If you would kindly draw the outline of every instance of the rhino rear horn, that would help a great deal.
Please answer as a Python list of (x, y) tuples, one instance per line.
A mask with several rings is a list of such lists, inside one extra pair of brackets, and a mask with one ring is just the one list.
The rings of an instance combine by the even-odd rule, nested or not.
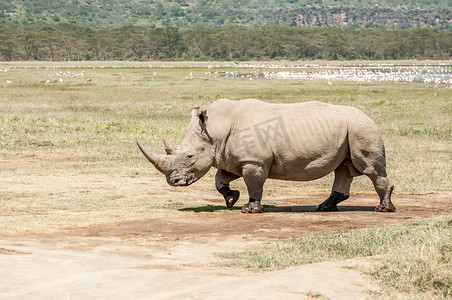
[(174, 154), (175, 150), (174, 144), (173, 146), (167, 139), (163, 138), (163, 141), (166, 153), (169, 155)]

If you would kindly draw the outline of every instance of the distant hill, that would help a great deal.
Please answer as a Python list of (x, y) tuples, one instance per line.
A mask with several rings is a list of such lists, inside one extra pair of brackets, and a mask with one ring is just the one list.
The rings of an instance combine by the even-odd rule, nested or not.
[(340, 27), (395, 28), (401, 29), (423, 27), (436, 27), (442, 29), (452, 29), (452, 13), (451, 0), (351, 0), (347, 1), (331, 0), (168, 0), (136, 0), (132, 1), (116, 0), (0, 0), (0, 24), (20, 26), (40, 24), (70, 23), (89, 28), (116, 28), (124, 26), (140, 26), (150, 28), (172, 26), (182, 28), (214, 28), (230, 26), (256, 27), (279, 24), (294, 27)]

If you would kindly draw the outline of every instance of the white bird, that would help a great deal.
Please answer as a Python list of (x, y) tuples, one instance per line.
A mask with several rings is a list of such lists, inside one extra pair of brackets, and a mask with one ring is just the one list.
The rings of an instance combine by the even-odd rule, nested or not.
[(8, 84), (12, 84), (12, 81), (8, 80), (6, 80), (7, 85)]
[(334, 85), (329, 81), (328, 79), (328, 84), (330, 85)]
[(50, 80), (46, 80), (45, 84), (49, 84), (51, 81)]
[(63, 81), (63, 79), (60, 78), (59, 81), (61, 84)]

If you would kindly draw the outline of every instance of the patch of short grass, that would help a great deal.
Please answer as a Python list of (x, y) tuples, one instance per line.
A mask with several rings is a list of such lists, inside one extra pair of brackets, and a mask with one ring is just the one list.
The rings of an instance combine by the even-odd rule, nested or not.
[(291, 239), (282, 241), (276, 248), (271, 248), (264, 251), (253, 251), (234, 253), (224, 253), (219, 255), (228, 260), (221, 265), (248, 268), (255, 270), (273, 270), (298, 265), (334, 260), (370, 257), (372, 262), (361, 270), (380, 282), (381, 288), (378, 296), (389, 296), (412, 295), (417, 297), (422, 294), (427, 298), (452, 298), (452, 214), (428, 220), (413, 221), (391, 226), (355, 230), (338, 234)]

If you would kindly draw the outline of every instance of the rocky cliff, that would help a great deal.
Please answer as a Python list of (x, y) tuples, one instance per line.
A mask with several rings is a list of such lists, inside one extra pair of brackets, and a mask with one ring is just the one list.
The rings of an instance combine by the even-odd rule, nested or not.
[(296, 27), (348, 27), (352, 26), (363, 27), (392, 27), (401, 29), (422, 27), (430, 27), (450, 28), (452, 25), (452, 10), (445, 9), (429, 10), (407, 10), (385, 9), (376, 8), (372, 9), (362, 8), (308, 8), (286, 12), (281, 11), (280, 21), (288, 25)]

